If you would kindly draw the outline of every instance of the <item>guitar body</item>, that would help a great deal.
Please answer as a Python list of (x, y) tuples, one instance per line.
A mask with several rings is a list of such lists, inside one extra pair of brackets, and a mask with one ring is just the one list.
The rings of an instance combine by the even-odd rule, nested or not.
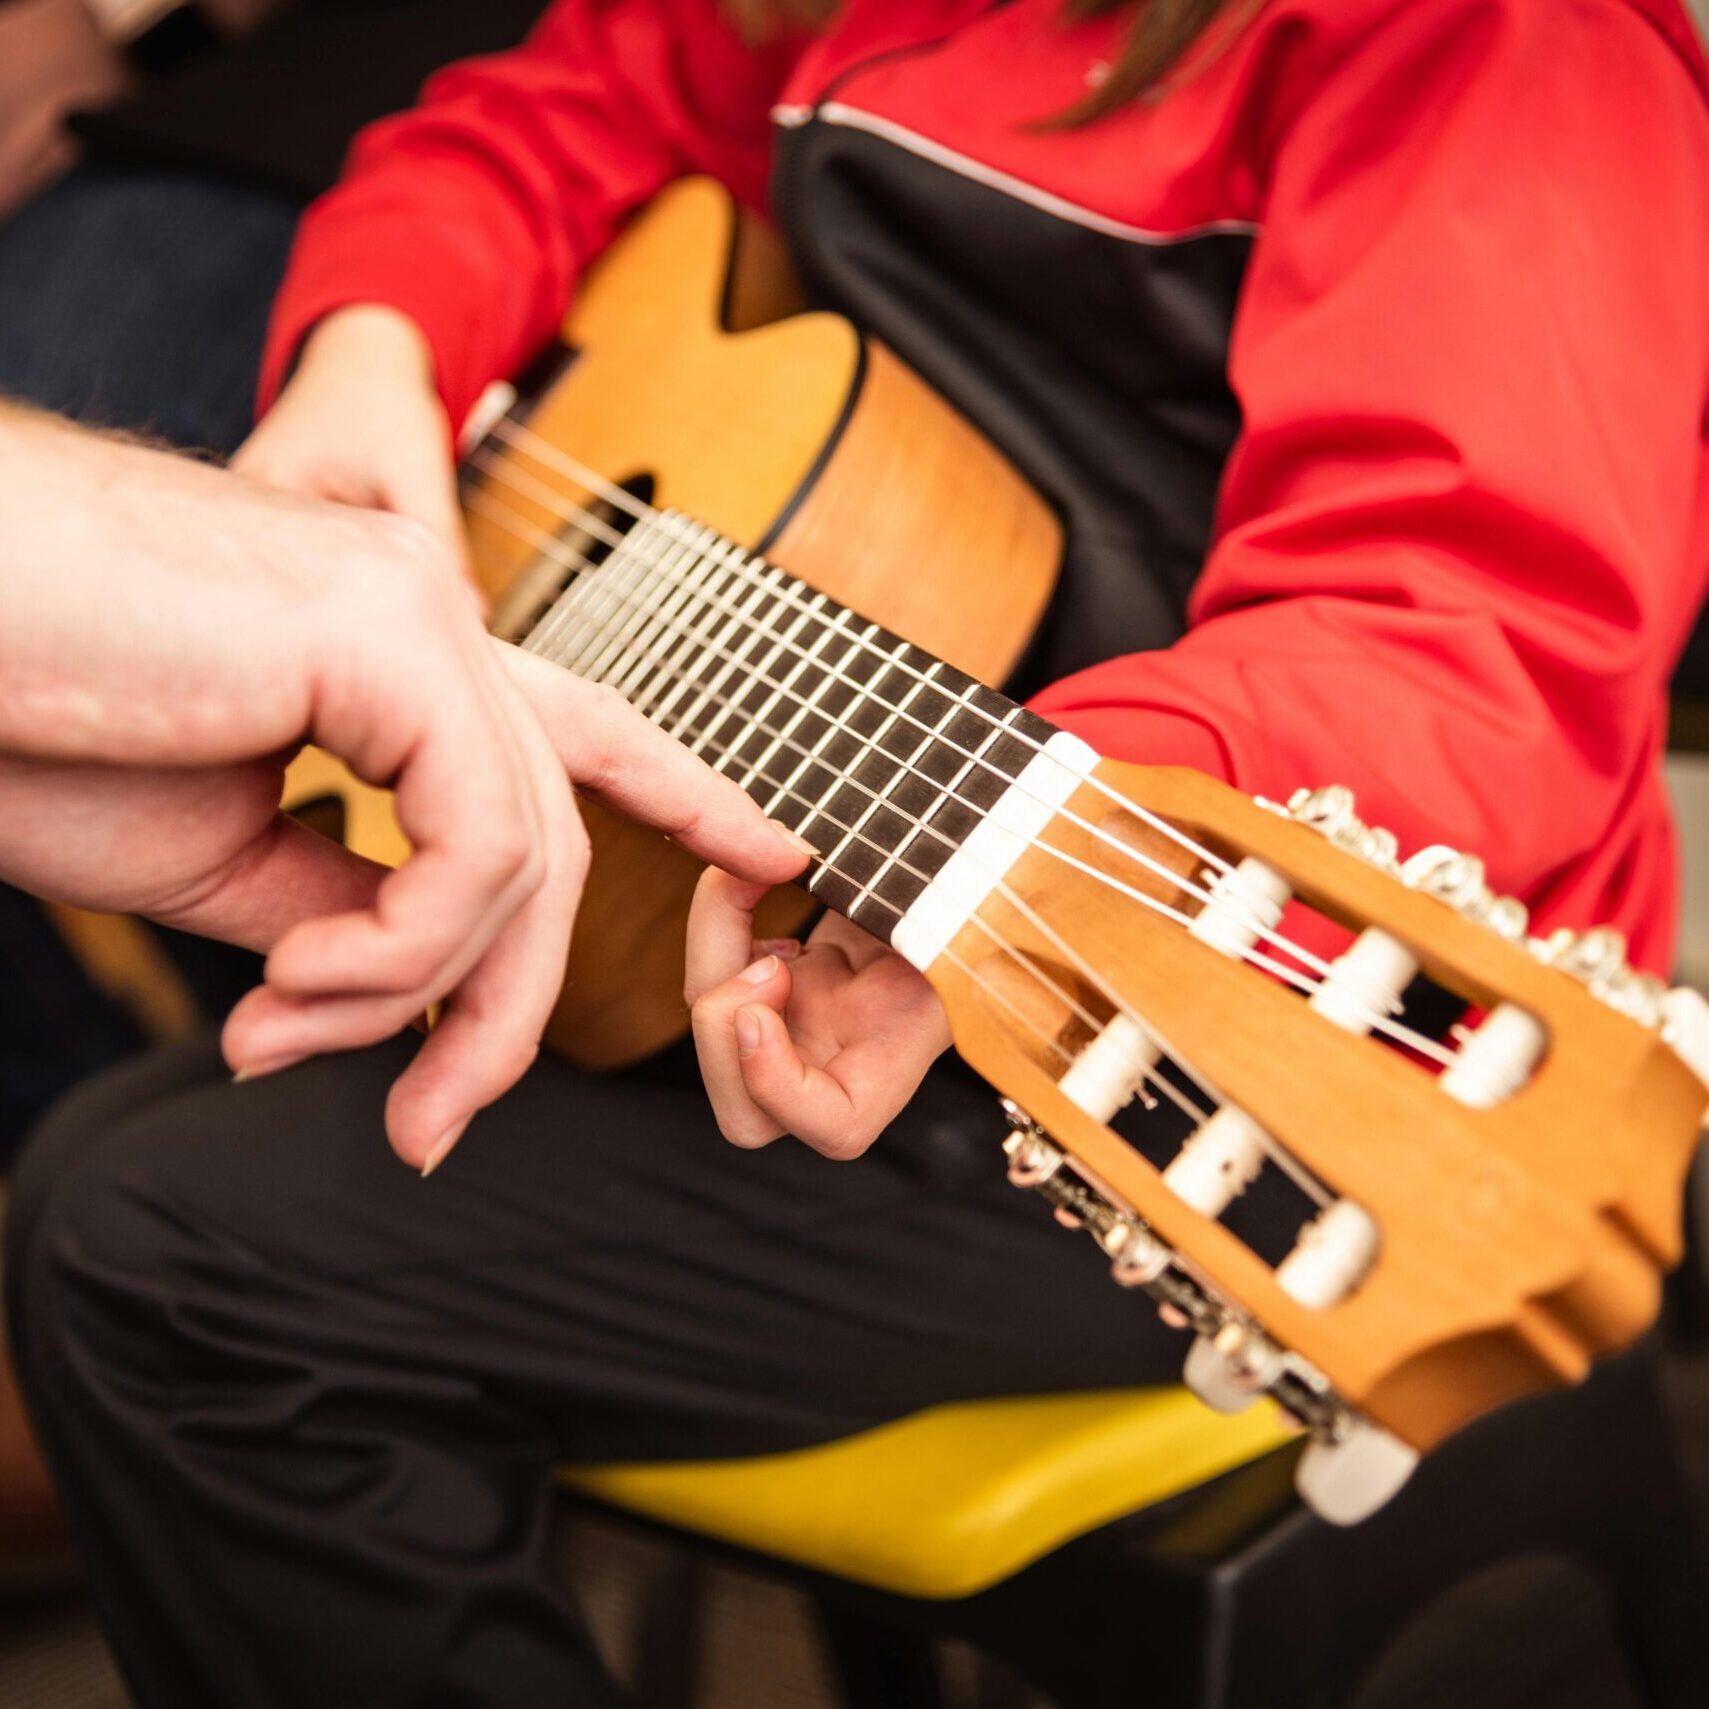
[[(588, 277), (564, 335), (575, 357), (522, 418), (530, 430), (619, 484), (647, 478), (655, 506), (680, 509), (778, 561), (822, 591), (982, 680), (1001, 683), (1015, 664), (1051, 593), (1061, 552), (1055, 517), (1007, 461), (895, 357), (834, 314), (788, 312), (798, 301), (778, 242), (708, 180), (683, 180), (651, 204)], [(548, 1044), (585, 1067), (613, 1068), (654, 1053), (687, 1029), (682, 992), (685, 919), (701, 864), (659, 835), (583, 803), (595, 855)], [(291, 768), (287, 806), (336, 795), (346, 802), (347, 840), (362, 853), (394, 865), (408, 851), (382, 798), (312, 749)], [(508, 592), (541, 561), (537, 547), (476, 510), (467, 516), (477, 575), (502, 620)], [(562, 502), (505, 493), (505, 504), (547, 535), (557, 531), (556, 511), (589, 495), (533, 458), (523, 462), (530, 493), (550, 481)], [(760, 927), (767, 936), (795, 932), (813, 908), (805, 894), (784, 889), (763, 905)], [(500, 463), (518, 454), (495, 439), (482, 455)], [(471, 473), (475, 489), (498, 477)]]

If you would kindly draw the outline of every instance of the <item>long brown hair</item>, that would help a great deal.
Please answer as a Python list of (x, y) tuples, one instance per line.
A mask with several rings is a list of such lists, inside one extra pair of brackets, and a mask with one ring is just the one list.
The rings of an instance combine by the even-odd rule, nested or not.
[[(1056, 128), (1082, 125), (1141, 96), (1157, 93), (1222, 11), (1234, 9), (1233, 0), (1143, 0), (1108, 75), (1091, 93), (1045, 123)], [(721, 0), (725, 13), (748, 40), (763, 40), (780, 28), (823, 28), (834, 14), (841, 0)], [(1063, 17), (1074, 23), (1131, 6), (1134, 0), (1065, 0)]]

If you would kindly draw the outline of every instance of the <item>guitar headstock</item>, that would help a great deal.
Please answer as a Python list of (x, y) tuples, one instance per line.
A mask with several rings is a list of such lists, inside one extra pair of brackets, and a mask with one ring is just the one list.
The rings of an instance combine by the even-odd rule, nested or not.
[[(1492, 891), (1476, 858), (1437, 846), (1403, 858), (1393, 835), (1361, 823), (1346, 789), (1300, 791), (1284, 806), (1254, 801), (1197, 773), (1097, 762), (1070, 786), (928, 971), (950, 1011), (959, 1050), (1008, 1098), (1010, 1175), (1093, 1233), (1121, 1282), (1149, 1290), (1169, 1318), (1195, 1333), (1186, 1378), (1211, 1404), (1230, 1410), (1268, 1392), (1314, 1433), (1301, 1468), (1302, 1491), (1325, 1516), (1350, 1522), (1384, 1500), (1423, 1451), (1494, 1405), (1583, 1375), (1591, 1358), (1632, 1342), (1656, 1315), (1662, 1272), (1679, 1258), (1681, 1189), (1709, 1096), (1709, 1012), (1699, 998), (1631, 970), (1616, 932), (1530, 936), (1525, 907)], [(1229, 1222), (1247, 1187), (1272, 1172), (1294, 1183), (1302, 1211), (1287, 1251), (1264, 1257)], [(1139, 1150), (1130, 1104), (1183, 1110), (1173, 1140)], [(1419, 990), (1460, 1020), (1444, 1031), (1416, 1013)]]

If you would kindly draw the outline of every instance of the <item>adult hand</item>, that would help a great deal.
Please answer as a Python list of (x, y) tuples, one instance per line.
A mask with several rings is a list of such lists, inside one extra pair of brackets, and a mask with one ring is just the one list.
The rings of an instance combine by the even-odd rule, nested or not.
[[(227, 1060), (253, 1073), (387, 1037), (440, 1001), (444, 1016), (391, 1093), (386, 1125), (398, 1154), (419, 1168), (435, 1165), (478, 1109), (505, 1091), (530, 1063), (559, 983), (587, 857), (569, 780), (755, 882), (783, 882), (804, 863), (799, 842), (765, 820), (749, 799), (606, 691), (489, 639), (470, 608), (451, 552), (417, 522), (279, 495), (209, 468), (0, 410), (0, 877), (81, 906), (126, 910), (268, 952), (264, 985), (240, 1002), (225, 1027)], [(306, 740), (330, 749), (368, 781), (392, 785), (415, 856), (389, 873), (310, 833), (277, 811), (282, 764)]]
[(686, 992), (701, 1071), (723, 1135), (738, 1146), (761, 1147), (788, 1132), (831, 1159), (859, 1156), (907, 1104), (933, 1061), (951, 1043), (947, 1016), (929, 984), (908, 962), (838, 915), (826, 915), (803, 945), (792, 940), (754, 941), (752, 914), (767, 887), (728, 872), (708, 870), (697, 890), (689, 928)]

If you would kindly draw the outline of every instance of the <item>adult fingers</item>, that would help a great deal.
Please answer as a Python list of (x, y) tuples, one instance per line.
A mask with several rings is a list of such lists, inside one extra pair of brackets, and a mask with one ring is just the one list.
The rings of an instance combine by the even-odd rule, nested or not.
[(429, 1174), (458, 1140), (471, 1115), (510, 1089), (532, 1062), (563, 981), (566, 955), (587, 866), (586, 838), (575, 811), (571, 790), (545, 738), (524, 706), (516, 720), (516, 741), (533, 774), (543, 847), (548, 851), (544, 880), (449, 997), (441, 1020), (391, 1092), (387, 1108), (387, 1130), (400, 1157)]
[[(440, 1021), (393, 1089), (387, 1108), (387, 1132), (403, 1161), (426, 1172), (443, 1159), (474, 1113), (507, 1091), (532, 1063), (562, 980), (565, 955), (585, 862), (557, 858), (536, 893), (514, 912), (448, 995)], [(358, 1047), (393, 1035), (428, 1007), (435, 994), (428, 988), (403, 995), (336, 995), (297, 999), (264, 986), (246, 996), (228, 1019), (225, 1037), (228, 1060), (253, 1072), (269, 1072), (323, 1051)], [(569, 791), (550, 758), (542, 757), (557, 796), (546, 800), (546, 839), (568, 849), (578, 828)]]
[(175, 928), (264, 952), (302, 921), (330, 913), (359, 911), (371, 907), (388, 869), (354, 853), (280, 814), (249, 844), (220, 869), (203, 876), (191, 890), (144, 906), (149, 917)]
[[(561, 776), (538, 735), (534, 775), (518, 730), (533, 728), (441, 558), (423, 564), (420, 578), (394, 575), (378, 603), (389, 628), (370, 620), (368, 651), (347, 666), (349, 680), (334, 684), (312, 734), (365, 778), (393, 782), (399, 821), (414, 847), (413, 856), (383, 882), (371, 911), (308, 922), (277, 945), (269, 959), (268, 979), (282, 994), (445, 992), (480, 958), (506, 920), (543, 881), (548, 854), (540, 823), (538, 775), (550, 771), (561, 789)], [(585, 843), (568, 856), (585, 860)]]
[(515, 647), (493, 642), (577, 785), (615, 809), (665, 832), (699, 857), (744, 878), (782, 883), (798, 875), (813, 852), (812, 845), (764, 816), (756, 804), (731, 780), (720, 776), (607, 687), (587, 681), (553, 663)]

